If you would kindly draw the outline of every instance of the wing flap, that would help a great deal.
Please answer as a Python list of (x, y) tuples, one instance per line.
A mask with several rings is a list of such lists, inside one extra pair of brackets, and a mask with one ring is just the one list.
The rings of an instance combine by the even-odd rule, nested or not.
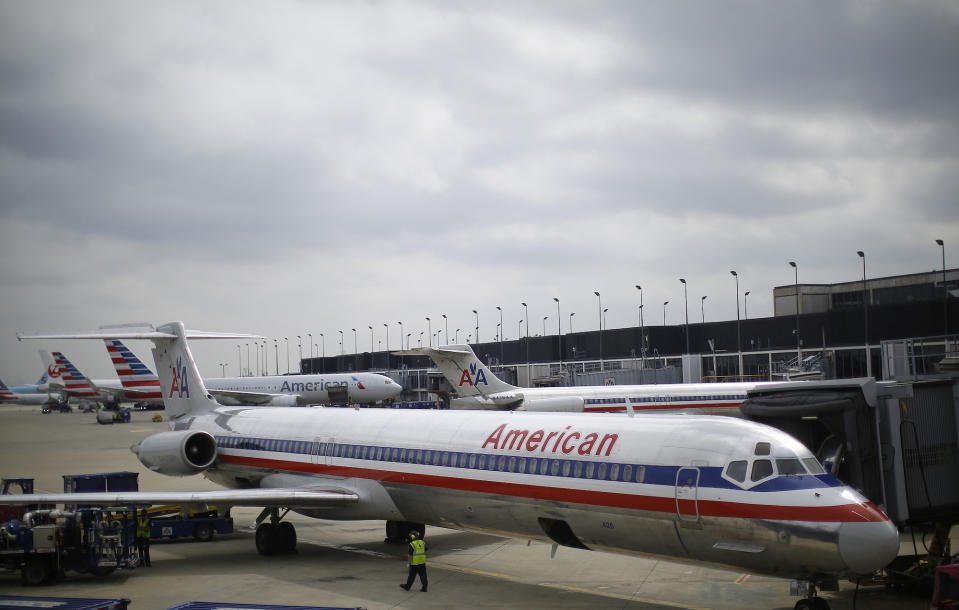
[(18, 505), (31, 504), (86, 504), (108, 506), (180, 504), (195, 504), (303, 508), (318, 508), (339, 506), (359, 502), (359, 495), (351, 490), (328, 487), (298, 488), (238, 489), (201, 491), (110, 492), (78, 493), (50, 493), (5, 495), (0, 498), (4, 504)]

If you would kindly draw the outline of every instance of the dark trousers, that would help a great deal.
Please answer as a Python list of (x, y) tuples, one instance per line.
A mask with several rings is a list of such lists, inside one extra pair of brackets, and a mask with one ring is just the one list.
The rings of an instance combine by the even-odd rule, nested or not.
[(151, 566), (150, 555), (150, 537), (136, 537), (136, 543), (137, 549), (140, 556), (141, 565), (146, 566)]
[(425, 564), (421, 564), (419, 565), (409, 565), (409, 572), (406, 587), (410, 588), (413, 584), (417, 575), (419, 575), (423, 590), (426, 590), (428, 585), (427, 573)]

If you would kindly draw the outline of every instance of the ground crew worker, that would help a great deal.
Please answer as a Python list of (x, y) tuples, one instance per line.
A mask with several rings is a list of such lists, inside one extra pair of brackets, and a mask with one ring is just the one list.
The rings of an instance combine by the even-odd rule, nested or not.
[(136, 532), (136, 544), (142, 566), (151, 567), (150, 554), (150, 524), (146, 509), (144, 509), (138, 518)]
[(418, 531), (412, 530), (409, 535), (408, 559), (409, 569), (407, 583), (398, 585), (403, 589), (409, 591), (418, 574), (422, 585), (421, 591), (426, 593), (428, 585), (426, 566), (426, 545), (421, 535)]

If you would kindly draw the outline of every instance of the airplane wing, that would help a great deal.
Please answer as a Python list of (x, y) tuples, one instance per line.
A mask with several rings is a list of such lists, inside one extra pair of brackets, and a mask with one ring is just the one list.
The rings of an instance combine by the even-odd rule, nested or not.
[(155, 387), (147, 391), (141, 391), (131, 388), (125, 388), (119, 383), (105, 383), (101, 382), (99, 383), (91, 384), (96, 390), (121, 399), (133, 400), (155, 398), (159, 390)]
[(1, 496), (2, 503), (14, 505), (35, 504), (89, 504), (107, 506), (185, 504), (302, 508), (320, 508), (337, 506), (359, 502), (359, 495), (352, 490), (329, 487), (297, 487), (293, 488), (266, 488), (199, 491), (111, 492), (15, 494)]

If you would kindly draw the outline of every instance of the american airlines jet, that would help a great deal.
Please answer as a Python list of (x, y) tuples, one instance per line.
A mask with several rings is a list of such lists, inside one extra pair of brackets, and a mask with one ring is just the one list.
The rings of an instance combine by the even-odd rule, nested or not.
[[(219, 378), (208, 378), (204, 380), (207, 388), (221, 404), (230, 406), (249, 405), (293, 406), (335, 403), (373, 403), (394, 398), (403, 388), (388, 376), (372, 373), (339, 373), (335, 374), (323, 374)], [(119, 339), (104, 340), (124, 390), (136, 392), (150, 388), (156, 399), (160, 399), (158, 378)]]
[[(196, 367), (186, 338), (238, 338), (246, 336), (188, 331), (180, 321), (111, 338), (148, 339), (156, 343), (153, 352), (171, 429), (148, 436), (132, 449), (148, 469), (172, 476), (202, 474), (226, 490), (5, 495), (5, 503), (204, 504), (262, 506), (255, 537), (257, 550), (264, 555), (293, 550), (297, 539), (292, 523), (281, 520), (286, 510), (321, 519), (387, 520), (387, 532), (431, 525), (540, 540), (558, 545), (620, 553), (650, 554), (682, 561), (705, 562), (799, 581), (796, 588), (808, 596), (796, 608), (829, 608), (815, 588), (843, 577), (870, 573), (887, 565), (898, 554), (899, 532), (882, 510), (826, 472), (806, 447), (778, 429), (736, 418), (655, 413), (643, 416), (479, 411), (415, 411), (384, 409), (321, 409), (226, 407), (214, 401)], [(33, 335), (20, 338), (104, 338), (95, 332), (60, 335)]]
[(532, 411), (603, 412), (693, 410), (706, 414), (739, 415), (738, 407), (746, 400), (748, 391), (760, 387), (777, 385), (777, 382), (750, 382), (605, 386), (587, 386), (522, 388), (510, 385), (497, 377), (478, 359), (469, 345), (451, 345), (437, 348), (418, 348), (394, 353), (401, 355), (426, 355), (430, 357), (456, 392), (458, 397), (451, 400), (451, 408)]

